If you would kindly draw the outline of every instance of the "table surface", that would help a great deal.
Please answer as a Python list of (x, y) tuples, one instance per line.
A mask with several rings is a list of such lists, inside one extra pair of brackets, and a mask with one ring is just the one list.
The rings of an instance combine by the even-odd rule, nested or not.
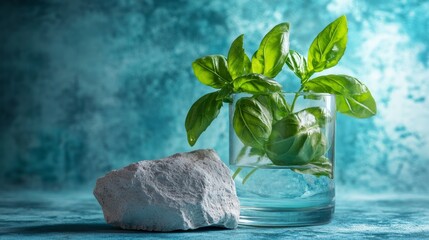
[(137, 238), (154, 239), (282, 239), (429, 239), (429, 196), (410, 195), (404, 196), (354, 196), (347, 194), (337, 200), (335, 217), (333, 221), (326, 225), (306, 227), (280, 228), (257, 228), (240, 226), (234, 230), (211, 228), (189, 231), (181, 231), (166, 233), (159, 233), (139, 231), (126, 231), (107, 225), (104, 220), (101, 209), (90, 191), (57, 192), (25, 191), (1, 191), (0, 196), (0, 239), (23, 239), (27, 238), (38, 239), (133, 239)]

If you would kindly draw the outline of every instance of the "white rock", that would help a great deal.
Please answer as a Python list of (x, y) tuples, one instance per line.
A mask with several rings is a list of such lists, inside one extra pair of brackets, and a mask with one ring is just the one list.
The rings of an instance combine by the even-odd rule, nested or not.
[(187, 153), (179, 153), (163, 159), (158, 160), (137, 162), (119, 170), (115, 170), (98, 179), (94, 190), (94, 194), (101, 206), (107, 223), (126, 229), (133, 229), (153, 231), (166, 231), (196, 229), (201, 227), (212, 226), (230, 228), (236, 228), (238, 223), (240, 209), (234, 183), (230, 175), (230, 171), (219, 158), (215, 151), (210, 150), (199, 150)]

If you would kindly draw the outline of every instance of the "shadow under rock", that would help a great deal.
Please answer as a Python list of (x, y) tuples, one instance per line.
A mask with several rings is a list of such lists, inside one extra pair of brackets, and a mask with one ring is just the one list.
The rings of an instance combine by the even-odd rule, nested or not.
[(7, 233), (11, 234), (15, 233), (26, 234), (36, 234), (59, 233), (65, 233), (69, 234), (74, 233), (133, 233), (140, 233), (138, 234), (147, 233), (176, 233), (213, 231), (218, 231), (229, 230), (224, 228), (212, 227), (206, 227), (193, 230), (189, 230), (185, 231), (183, 230), (179, 230), (171, 232), (154, 232), (139, 230), (125, 230), (118, 227), (111, 226), (106, 224), (96, 223), (91, 224), (55, 224), (34, 226), (11, 228)]

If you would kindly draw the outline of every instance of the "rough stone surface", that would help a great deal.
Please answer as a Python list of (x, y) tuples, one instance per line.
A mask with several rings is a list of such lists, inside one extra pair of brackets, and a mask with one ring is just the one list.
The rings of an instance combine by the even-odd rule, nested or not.
[(94, 194), (101, 206), (107, 223), (126, 229), (132, 229), (152, 231), (169, 231), (194, 229), (202, 227), (211, 226), (230, 228), (236, 228), (238, 223), (240, 209), (234, 183), (227, 168), (219, 158), (215, 151), (210, 150), (201, 150), (185, 153), (179, 153), (163, 159), (150, 161), (141, 161), (118, 170), (111, 171), (103, 177), (98, 179), (94, 190)]

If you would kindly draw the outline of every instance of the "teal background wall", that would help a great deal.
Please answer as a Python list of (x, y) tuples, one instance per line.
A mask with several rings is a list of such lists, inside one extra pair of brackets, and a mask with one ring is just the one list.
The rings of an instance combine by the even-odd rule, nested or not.
[[(184, 120), (188, 109), (197, 98), (210, 90), (195, 79), (190, 65), (195, 58), (211, 54), (226, 54), (233, 39), (240, 34), (245, 33), (245, 46), (249, 55), (256, 49), (263, 35), (278, 22), (287, 21), (291, 23), (291, 47), (306, 54), (308, 47), (318, 32), (340, 15), (346, 14), (349, 22), (349, 39), (348, 48), (339, 66), (327, 71), (331, 73), (343, 73), (355, 76), (368, 85), (378, 103), (379, 114), (372, 119), (358, 120), (339, 115), (337, 122), (337, 181), (339, 191), (353, 191), (361, 193), (429, 193), (429, 135), (427, 120), (429, 116), (428, 82), (429, 66), (429, 1), (385, 1), (325, 0), (315, 1), (245, 0), (234, 1), (188, 0), (166, 1), (145, 0), (141, 1), (0, 1), (0, 185), (4, 187), (45, 188), (70, 188), (93, 185), (97, 177), (114, 168), (118, 168), (138, 160), (160, 158), (177, 152), (200, 148), (215, 148), (224, 161), (228, 161), (228, 125), (226, 108), (193, 148), (187, 146)], [(297, 80), (285, 70), (277, 79), (289, 92), (297, 89)]]

